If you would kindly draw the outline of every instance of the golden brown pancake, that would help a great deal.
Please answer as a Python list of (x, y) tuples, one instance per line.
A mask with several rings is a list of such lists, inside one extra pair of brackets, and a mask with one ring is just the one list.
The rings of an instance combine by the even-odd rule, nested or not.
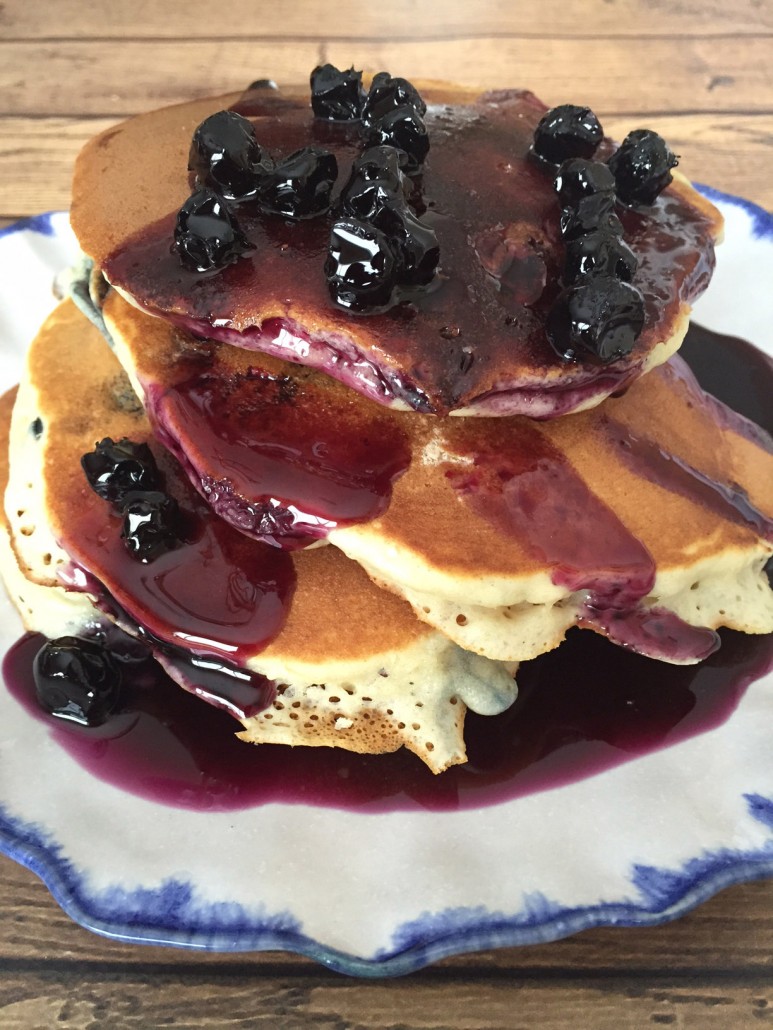
[[(713, 245), (721, 234), (721, 216), (680, 174), (651, 207), (635, 211), (619, 208), (627, 240), (640, 259), (634, 282), (645, 296), (646, 324), (631, 353), (605, 366), (590, 360), (567, 362), (557, 356), (544, 334), (547, 312), (557, 292), (564, 251), (558, 228), (560, 209), (552, 184), (554, 171), (528, 156), (533, 130), (546, 109), (532, 94), (518, 90), (481, 94), (437, 84), (424, 89), (431, 148), (419, 183), (421, 216), (435, 229), (440, 245), (440, 269), (432, 288), (385, 312), (353, 316), (331, 300), (323, 272), (332, 216), (291, 223), (238, 208), (255, 251), (223, 270), (202, 275), (184, 270), (172, 246), (175, 214), (190, 193), (186, 160), (194, 128), (209, 114), (234, 106), (250, 116), (260, 140), (275, 157), (310, 144), (329, 148), (338, 158), (340, 187), (362, 145), (353, 126), (321, 122), (311, 115), (308, 90), (256, 91), (192, 102), (133, 118), (93, 139), (79, 156), (75, 172), (71, 220), (82, 247), (112, 283), (142, 308), (194, 332), (319, 368), (382, 404), (437, 414), (526, 415), (547, 418), (591, 406), (675, 352), (686, 330), (690, 302), (706, 287), (713, 267)], [(597, 154), (602, 159), (612, 152), (613, 144), (605, 139)]]
[[(261, 551), (288, 558), (295, 580), (291, 603), (271, 640), (241, 645), (239, 664), (278, 683), (277, 699), (267, 711), (243, 719), (245, 738), (255, 742), (326, 744), (376, 754), (408, 745), (435, 771), (464, 760), (463, 715), (466, 705), (492, 713), (510, 704), (514, 696), (512, 668), (473, 656), (417, 620), (406, 603), (376, 588), (360, 567), (332, 548), (289, 556), (250, 541), (216, 521), (215, 542), (226, 542), (221, 554), (238, 554), (245, 570)], [(131, 569), (125, 558), (116, 559), (114, 549), (123, 547), (109, 504), (91, 490), (80, 468), (80, 457), (105, 436), (149, 442), (158, 451), (145, 416), (122, 370), (97, 331), (67, 301), (51, 315), (32, 346), (14, 412), (10, 446), (11, 471), (6, 510), (20, 569), (45, 594), (48, 605), (70, 595), (62, 585), (79, 588), (78, 597), (95, 598), (123, 625), (136, 629), (138, 614), (152, 609), (132, 595), (135, 571), (123, 582), (110, 578), (116, 568)], [(200, 605), (199, 627), (210, 617), (209, 633), (230, 640), (231, 627), (215, 623), (220, 601), (214, 593), (196, 597), (195, 591), (185, 597)], [(211, 582), (206, 561), (184, 567), (187, 582)], [(230, 577), (227, 586), (240, 608), (252, 603), (245, 584)], [(151, 628), (160, 642), (160, 660), (181, 643), (179, 632), (162, 639), (156, 621)], [(177, 489), (170, 460), (159, 452), (159, 462), (167, 474), (167, 489)], [(101, 617), (89, 600), (90, 617)], [(179, 547), (182, 562), (189, 543)], [(153, 564), (143, 567), (155, 576)]]
[[(754, 633), (773, 630), (773, 599), (760, 569), (771, 550), (773, 503), (773, 457), (764, 433), (705, 394), (678, 358), (638, 381), (625, 395), (567, 419), (538, 423), (523, 417), (464, 420), (387, 412), (323, 376), (266, 357), (261, 359), (226, 345), (197, 341), (136, 309), (113, 292), (104, 303), (104, 314), (118, 356), (157, 423), (161, 438), (181, 454), (193, 482), (204, 496), (212, 497), (201, 481), (230, 474), (202, 449), (201, 440), (218, 441), (201, 430), (222, 398), (226, 413), (214, 429), (240, 443), (239, 454), (263, 440), (273, 441), (273, 427), (288, 402), (312, 438), (331, 411), (341, 411), (342, 434), (350, 424), (360, 433), (376, 417), (382, 437), (402, 440), (411, 454), (405, 473), (395, 479), (388, 508), (374, 519), (332, 529), (328, 538), (364, 565), (378, 582), (410, 600), (417, 615), (468, 648), (498, 659), (524, 660), (555, 646), (574, 623), (603, 629), (623, 644), (679, 662), (700, 655), (700, 632), (692, 655), (643, 629), (665, 612), (672, 632), (691, 636), (674, 618), (703, 629), (726, 625)], [(177, 388), (198, 376), (217, 384), (194, 423), (181, 424), (169, 415)], [(254, 390), (258, 369), (284, 384), (281, 394), (255, 399), (247, 411), (233, 383), (250, 368)], [(232, 519), (245, 532), (242, 509), (261, 500), (259, 484), (251, 494), (242, 478), (243, 506)], [(298, 496), (280, 495), (281, 505), (299, 505)]]

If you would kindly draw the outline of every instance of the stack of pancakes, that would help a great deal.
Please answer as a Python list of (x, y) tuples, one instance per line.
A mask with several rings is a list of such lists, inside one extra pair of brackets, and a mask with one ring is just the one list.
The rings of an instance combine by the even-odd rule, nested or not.
[[(563, 360), (546, 342), (546, 299), (556, 294), (562, 250), (552, 176), (529, 151), (533, 130), (546, 109), (520, 90), (483, 95), (434, 85), (423, 90), (431, 150), (420, 178), (420, 217), (437, 234), (441, 260), (432, 288), (388, 309), (354, 314), (332, 300), (321, 268), (333, 214), (299, 222), (256, 211), (247, 216), (251, 250), (241, 259), (209, 273), (182, 266), (173, 244), (174, 216), (190, 193), (187, 160), (193, 131), (213, 111), (238, 109), (275, 160), (302, 146), (325, 146), (338, 158), (339, 191), (362, 144), (353, 128), (314, 118), (307, 91), (280, 92), (262, 82), (242, 96), (219, 97), (141, 116), (101, 134), (84, 149), (76, 169), (71, 221), (88, 261), (73, 279), (73, 296), (51, 315), (30, 350), (10, 421), (2, 573), (27, 627), (49, 636), (87, 635), (107, 619), (142, 639), (180, 685), (233, 712), (248, 742), (338, 746), (370, 754), (410, 747), (435, 773), (464, 760), (464, 711), (497, 714), (513, 703), (517, 665), (559, 645), (570, 627), (580, 626), (661, 661), (693, 662), (715, 650), (719, 625), (757, 634), (773, 631), (773, 596), (762, 568), (773, 551), (773, 449), (765, 434), (703, 393), (676, 352), (686, 331), (691, 302), (708, 283), (722, 223), (717, 212), (679, 175), (647, 210), (620, 210), (627, 240), (639, 258), (634, 284), (644, 296), (645, 323), (633, 349), (611, 362)], [(116, 512), (88, 484), (80, 460), (105, 438), (149, 445), (170, 493), (195, 526), (172, 551), (143, 564), (127, 555)], [(269, 680), (262, 706), (218, 685), (223, 669), (232, 680)]]

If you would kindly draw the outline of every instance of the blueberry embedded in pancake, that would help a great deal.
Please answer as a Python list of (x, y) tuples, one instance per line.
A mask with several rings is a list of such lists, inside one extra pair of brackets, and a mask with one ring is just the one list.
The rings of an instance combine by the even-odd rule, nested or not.
[[(532, 155), (534, 131), (546, 109), (524, 90), (483, 94), (437, 86), (421, 90), (428, 107), (422, 116), (431, 145), (419, 168), (406, 168), (410, 182), (406, 204), (387, 206), (389, 226), (341, 212), (353, 165), (374, 142), (355, 120), (335, 121), (314, 115), (307, 91), (256, 91), (183, 105), (136, 118), (97, 137), (78, 158), (71, 219), (82, 246), (115, 285), (145, 309), (191, 331), (321, 369), (382, 404), (434, 414), (525, 414), (544, 419), (593, 405), (674, 353), (685, 333), (690, 302), (707, 284), (713, 265), (713, 246), (721, 231), (719, 214), (679, 175), (648, 205), (614, 204), (622, 241), (639, 260), (630, 289), (641, 294), (641, 333), (627, 329), (618, 306), (603, 303), (603, 343), (554, 347), (546, 330), (552, 305), (562, 288), (565, 243), (561, 235), (561, 207), (553, 185), (556, 168)], [(176, 216), (189, 194), (188, 153), (196, 127), (224, 108), (242, 114), (262, 151), (279, 167), (292, 153), (316, 148), (334, 156), (338, 173), (327, 214), (290, 219), (271, 211), (267, 201), (248, 199), (235, 205), (239, 229), (251, 248), (219, 268), (200, 273), (182, 265), (173, 246)], [(612, 143), (602, 138), (593, 154), (602, 162), (613, 153)], [(358, 311), (364, 288), (376, 307)], [(383, 305), (393, 286), (402, 302)], [(421, 242), (422, 231), (437, 239), (438, 257), (431, 241)], [(352, 293), (350, 271), (354, 266), (359, 286)]]
[[(4, 506), (13, 544), (8, 584), (14, 601), (23, 603), (17, 586), (30, 582), (30, 625), (47, 633), (74, 632), (107, 616), (149, 642), (156, 657), (185, 688), (241, 717), (244, 739), (254, 742), (337, 746), (365, 753), (382, 753), (407, 745), (435, 772), (465, 759), (462, 731), (466, 706), (493, 715), (514, 699), (513, 666), (491, 662), (465, 651), (415, 618), (407, 604), (376, 588), (359, 566), (332, 548), (289, 554), (248, 539), (217, 519), (194, 493), (172, 459), (157, 443), (120, 367), (99, 334), (68, 301), (50, 316), (31, 348), (13, 414), (10, 448), (11, 470)], [(162, 555), (135, 555), (126, 550), (120, 509), (126, 499), (161, 490), (173, 497), (189, 519)], [(81, 472), (80, 460), (105, 438), (134, 441), (138, 450), (117, 455), (105, 447), (99, 457), (117, 465), (143, 457), (147, 445), (160, 473), (134, 480), (122, 478), (97, 492)], [(252, 685), (263, 708), (250, 714), (243, 704)], [(282, 577), (289, 568), (295, 586), (283, 594)], [(78, 598), (78, 618), (71, 618), (69, 598)], [(104, 461), (93, 478), (99, 484), (105, 473)], [(62, 391), (65, 380), (78, 388)]]

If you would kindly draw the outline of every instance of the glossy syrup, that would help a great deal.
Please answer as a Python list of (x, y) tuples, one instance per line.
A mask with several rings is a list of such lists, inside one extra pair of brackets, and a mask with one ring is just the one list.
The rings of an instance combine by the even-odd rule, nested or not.
[[(129, 554), (121, 538), (122, 520), (109, 504), (86, 488), (79, 495), (78, 517), (71, 520), (61, 542), (74, 563), (66, 575), (71, 589), (87, 591), (98, 598), (101, 608), (127, 626), (142, 627), (141, 634), (159, 654), (182, 685), (219, 706), (247, 716), (265, 708), (273, 696), (262, 677), (253, 676), (240, 668), (247, 659), (281, 632), (295, 588), (296, 574), (291, 554), (249, 539), (212, 515), (208, 506), (195, 492), (178, 466), (161, 452), (157, 459), (165, 474), (165, 489), (180, 503), (179, 544), (149, 563), (141, 563)], [(191, 661), (198, 665), (195, 676), (191, 670)]]
[(97, 778), (159, 803), (199, 810), (232, 810), (275, 802), (375, 811), (423, 809), (442, 811), (486, 806), (570, 783), (709, 730), (729, 718), (749, 683), (773, 668), (773, 639), (722, 631), (722, 649), (698, 666), (669, 666), (631, 653), (590, 632), (572, 630), (560, 648), (520, 667), (518, 700), (507, 712), (491, 718), (468, 712), (464, 729), (469, 761), (434, 777), (415, 755), (405, 751), (379, 756), (357, 755), (337, 749), (243, 744), (232, 736), (239, 727), (228, 715), (201, 703), (151, 667), (137, 669), (125, 692), (123, 709), (101, 728), (89, 729), (50, 720), (37, 705), (30, 668), (43, 637), (27, 635), (8, 653), (2, 670), (10, 692), (30, 713), (47, 722), (54, 740), (74, 759)]
[(350, 397), (300, 376), (296, 379), (278, 378), (255, 367), (238, 375), (201, 374), (150, 393), (152, 420), (216, 513), (244, 533), (285, 548), (304, 546), (336, 527), (375, 518), (387, 508), (394, 479), (407, 469), (411, 458), (408, 444), (396, 421), (381, 410), (353, 404)]
[[(239, 222), (255, 249), (222, 270), (200, 273), (184, 269), (172, 247), (175, 211), (141, 230), (107, 257), (102, 266), (109, 281), (133, 296), (142, 307), (195, 334), (307, 362), (311, 349), (326, 372), (383, 403), (398, 397), (418, 411), (442, 414), (509, 386), (514, 393), (547, 392), (556, 415), (602, 384), (628, 382), (631, 363), (563, 365), (559, 383), (551, 375), (559, 360), (546, 341), (544, 321), (556, 294), (563, 255), (553, 169), (530, 156), (534, 128), (546, 108), (528, 92), (494, 93), (471, 109), (431, 106), (426, 115), (432, 146), (423, 174), (415, 180), (411, 204), (436, 233), (440, 247), (440, 269), (434, 285), (422, 295), (382, 313), (356, 317), (331, 302), (323, 270), (333, 216), (327, 215), (294, 223), (260, 213), (250, 202), (238, 206)], [(634, 282), (646, 299), (646, 327), (631, 358), (636, 363), (665, 334), (677, 308), (705, 287), (713, 267), (713, 243), (705, 216), (670, 189), (645, 211), (620, 208), (626, 240), (640, 259)], [(254, 94), (244, 99), (262, 145), (278, 156), (308, 145), (326, 146), (336, 154), (341, 186), (363, 145), (355, 126), (314, 119), (308, 106), (283, 103), (280, 98)], [(185, 169), (163, 169), (163, 175), (180, 175), (180, 204), (186, 199)], [(605, 140), (597, 155), (604, 159), (612, 145)]]
[[(729, 718), (750, 682), (773, 670), (773, 635), (755, 637), (721, 630), (722, 648), (697, 666), (666, 665), (616, 646), (594, 633), (572, 629), (562, 647), (520, 667), (518, 698), (512, 708), (498, 717), (480, 717), (468, 712), (465, 732), (469, 761), (434, 777), (415, 756), (405, 752), (375, 757), (324, 748), (286, 748), (278, 745), (246, 746), (233, 738), (238, 725), (227, 713), (210, 707), (173, 684), (153, 663), (138, 664), (129, 675), (121, 712), (106, 725), (93, 731), (49, 720), (36, 705), (31, 673), (32, 659), (43, 639), (26, 636), (9, 652), (4, 663), (4, 677), (12, 696), (48, 725), (56, 742), (96, 777), (160, 803), (202, 810), (232, 810), (271, 802), (304, 803), (367, 811), (452, 810), (484, 806), (570, 783), (703, 732)], [(721, 368), (720, 384), (731, 394), (754, 361), (755, 399), (746, 410), (735, 396), (736, 405), (771, 429), (773, 414), (764, 400), (773, 385), (772, 365), (745, 343), (693, 328), (687, 346), (699, 378)], [(631, 575), (647, 562), (621, 540), (620, 560)]]

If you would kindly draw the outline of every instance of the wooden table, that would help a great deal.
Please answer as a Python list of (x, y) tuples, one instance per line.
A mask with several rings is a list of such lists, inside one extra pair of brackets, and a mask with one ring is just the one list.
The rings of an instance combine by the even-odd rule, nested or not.
[[(260, 76), (300, 82), (315, 64), (327, 60), (415, 77), (453, 78), (472, 85), (527, 85), (550, 103), (579, 102), (591, 105), (613, 137), (646, 123), (667, 137), (688, 176), (773, 207), (773, 0), (685, 0), (677, 5), (657, 0), (540, 0), (529, 7), (507, 0), (434, 4), (397, 0), (385, 6), (345, 0), (327, 6), (307, 0), (282, 5), (244, 0), (158, 4), (144, 0), (98, 8), (74, 0), (11, 0), (0, 6), (0, 226), (22, 216), (67, 206), (73, 157), (88, 136), (126, 115), (191, 97), (233, 90)], [(399, 981), (355, 982), (283, 953), (220, 957), (117, 944), (92, 935), (66, 919), (34, 875), (0, 858), (0, 1024), (3, 1028), (238, 1027), (400, 1028), (631, 1027), (667, 1025), (715, 1028), (756, 1027), (773, 1022), (773, 882), (732, 887), (679, 922), (656, 929), (601, 929), (553, 944), (457, 957)]]

